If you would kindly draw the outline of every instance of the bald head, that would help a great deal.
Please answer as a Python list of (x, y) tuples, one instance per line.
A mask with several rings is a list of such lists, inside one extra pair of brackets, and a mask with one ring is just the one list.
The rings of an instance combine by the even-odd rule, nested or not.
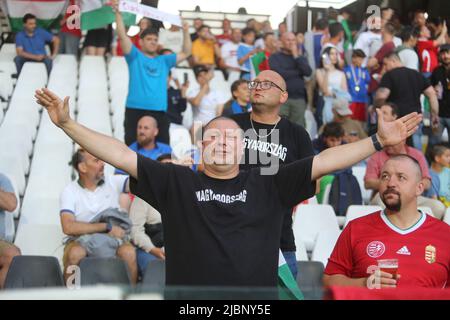
[(261, 72), (258, 75), (255, 80), (260, 81), (271, 81), (277, 85), (285, 91), (286, 91), (287, 88), (285, 80), (281, 77), (281, 75), (274, 71), (270, 70), (265, 70)]
[(155, 146), (155, 142), (156, 136), (159, 134), (157, 121), (153, 117), (149, 116), (144, 116), (139, 119), (137, 126), (137, 141), (139, 145), (146, 149), (153, 149)]
[(284, 51), (287, 53), (292, 53), (292, 48), (296, 46), (297, 46), (297, 40), (295, 34), (291, 32), (286, 32), (281, 35), (281, 42), (283, 51)]
[(157, 128), (158, 126), (156, 119), (150, 116), (144, 116), (140, 118), (138, 122), (138, 127), (139, 125), (139, 124), (144, 125), (151, 126)]
[(387, 167), (391, 162), (397, 162), (401, 164), (399, 167), (406, 173), (410, 175), (414, 175), (417, 177), (417, 181), (421, 181), (423, 176), (422, 175), (422, 171), (419, 163), (417, 160), (410, 156), (405, 154), (401, 154), (399, 155), (393, 156), (388, 159), (383, 165), (383, 169)]

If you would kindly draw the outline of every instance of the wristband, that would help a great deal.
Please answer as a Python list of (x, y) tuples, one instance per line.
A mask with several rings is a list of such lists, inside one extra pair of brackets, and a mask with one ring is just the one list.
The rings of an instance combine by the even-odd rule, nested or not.
[(371, 134), (371, 139), (374, 147), (376, 151), (381, 151), (383, 148), (376, 135), (377, 134), (373, 134), (372, 136)]

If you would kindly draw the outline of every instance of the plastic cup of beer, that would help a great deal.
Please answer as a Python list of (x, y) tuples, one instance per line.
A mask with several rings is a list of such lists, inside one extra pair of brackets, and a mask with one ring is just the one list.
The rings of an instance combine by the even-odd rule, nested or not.
[(379, 269), (384, 272), (388, 273), (392, 275), (394, 279), (397, 279), (398, 267), (398, 259), (384, 259), (380, 260), (377, 260)]

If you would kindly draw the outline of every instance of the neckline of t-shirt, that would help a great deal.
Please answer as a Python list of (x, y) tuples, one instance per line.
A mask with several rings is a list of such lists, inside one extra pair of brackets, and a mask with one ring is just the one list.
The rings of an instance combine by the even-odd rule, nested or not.
[(417, 210), (422, 214), (420, 218), (415, 224), (410, 227), (406, 229), (401, 229), (394, 225), (388, 218), (385, 213), (385, 210), (381, 210), (383, 211), (380, 211), (380, 216), (384, 223), (392, 230), (397, 233), (402, 235), (406, 235), (411, 233), (419, 229), (425, 222), (427, 218), (427, 214), (423, 213), (421, 210)]
[(233, 181), (238, 179), (240, 175), (242, 170), (240, 170), (238, 174), (234, 177), (230, 179), (225, 179), (215, 178), (207, 175), (203, 172), (200, 172), (200, 176), (206, 177), (206, 178), (210, 180), (219, 182), (220, 181)]
[(273, 127), (276, 124), (277, 126), (277, 127), (281, 124), (286, 120), (284, 117), (280, 116), (280, 119), (277, 123), (272, 124), (263, 123), (256, 121), (251, 118), (251, 114), (249, 112), (249, 116), (248, 118), (249, 122), (253, 122), (254, 125), (265, 126), (269, 127)]

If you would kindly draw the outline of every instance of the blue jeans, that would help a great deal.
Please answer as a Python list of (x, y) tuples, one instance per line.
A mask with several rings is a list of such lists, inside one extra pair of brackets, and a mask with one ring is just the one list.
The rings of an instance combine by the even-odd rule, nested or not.
[(282, 253), (287, 263), (290, 270), (294, 277), (294, 279), (297, 279), (298, 269), (297, 270), (297, 265), (296, 252), (294, 251), (282, 251)]
[(24, 58), (20, 56), (16, 56), (14, 59), (14, 61), (16, 65), (17, 70), (17, 74), (19, 75), (23, 66), (26, 62), (40, 62), (45, 64), (47, 71), (47, 72), (49, 75), (52, 68), (52, 62), (53, 62), (50, 58), (46, 58), (42, 61), (37, 61), (29, 59)]
[(155, 260), (159, 259), (152, 254), (148, 253), (143, 250), (137, 247), (136, 251), (137, 259), (138, 271), (140, 276), (143, 277), (144, 274), (149, 263), (154, 260)]
[(419, 126), (418, 130), (413, 134), (412, 139), (413, 143), (413, 147), (421, 151), (422, 151), (422, 141), (423, 131), (422, 133), (423, 128), (423, 124), (422, 122)]

